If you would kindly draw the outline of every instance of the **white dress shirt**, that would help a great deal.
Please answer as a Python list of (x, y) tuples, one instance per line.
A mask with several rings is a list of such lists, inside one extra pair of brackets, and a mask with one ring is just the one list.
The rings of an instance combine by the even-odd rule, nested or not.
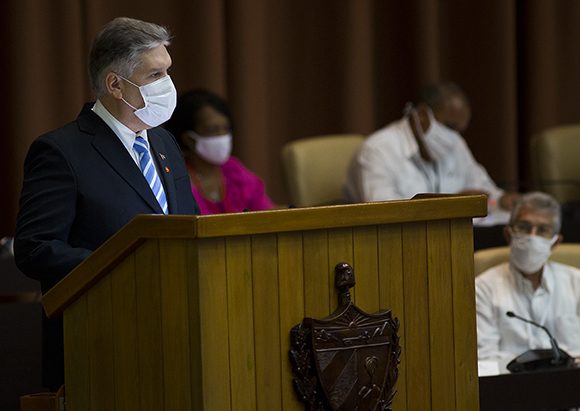
[[(111, 129), (121, 141), (137, 165), (139, 166), (139, 156), (133, 147), (137, 134), (114, 117), (104, 106), (98, 99), (92, 108), (92, 109)], [(142, 130), (139, 134), (149, 145), (147, 134), (147, 130)], [(154, 160), (154, 164), (158, 170), (158, 168)]]
[(481, 165), (476, 162), (462, 137), (456, 132), (446, 135), (430, 135), (425, 142), (434, 160), (434, 164), (424, 161), (421, 157), (418, 146), (407, 119), (403, 118), (372, 134), (365, 141), (351, 163), (344, 189), (346, 200), (350, 202), (363, 202), (408, 199), (419, 193), (458, 193), (465, 190), (480, 190), (489, 193), (492, 200), (496, 202), (503, 193), (494, 183)]
[(491, 360), (512, 359), (529, 349), (552, 348), (546, 331), (505, 314), (509, 310), (522, 317), (536, 322), (546, 327), (557, 341), (560, 347), (572, 355), (580, 355), (580, 270), (573, 267), (549, 261), (544, 267), (540, 286), (535, 291), (530, 282), (508, 263), (503, 263), (484, 272), (476, 278), (476, 298), (478, 353), (479, 360)]

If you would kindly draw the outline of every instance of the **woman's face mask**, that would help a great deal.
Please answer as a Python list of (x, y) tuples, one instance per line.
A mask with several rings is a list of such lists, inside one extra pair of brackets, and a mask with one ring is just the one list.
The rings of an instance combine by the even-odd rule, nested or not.
[(177, 96), (175, 87), (169, 75), (167, 75), (147, 85), (140, 86), (121, 76), (123, 80), (138, 88), (145, 104), (144, 107), (138, 109), (130, 104), (123, 98), (122, 100), (130, 107), (135, 110), (134, 113), (141, 121), (151, 127), (156, 127), (169, 120), (176, 106)]
[(232, 145), (232, 135), (228, 133), (223, 135), (204, 137), (192, 131), (188, 131), (187, 134), (196, 141), (195, 148), (196, 153), (204, 160), (211, 164), (217, 165), (221, 165), (225, 163), (231, 155)]

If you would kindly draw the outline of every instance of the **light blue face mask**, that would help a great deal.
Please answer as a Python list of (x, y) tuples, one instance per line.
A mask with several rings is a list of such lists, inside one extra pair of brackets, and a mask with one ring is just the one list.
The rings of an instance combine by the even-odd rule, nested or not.
[(176, 106), (177, 94), (175, 87), (169, 75), (167, 75), (151, 83), (141, 86), (139, 86), (131, 81), (119, 75), (120, 78), (139, 89), (145, 105), (141, 108), (137, 108), (132, 105), (122, 98), (123, 102), (133, 109), (136, 116), (144, 123), (151, 127), (156, 127), (169, 120)]

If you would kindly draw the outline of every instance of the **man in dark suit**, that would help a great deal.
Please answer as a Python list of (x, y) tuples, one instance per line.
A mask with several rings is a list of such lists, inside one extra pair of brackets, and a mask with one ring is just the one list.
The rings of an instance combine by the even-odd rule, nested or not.
[[(89, 73), (92, 88), (97, 98), (96, 103), (85, 105), (76, 120), (56, 130), (46, 133), (34, 141), (25, 160), (23, 185), (14, 246), (16, 263), (25, 274), (40, 280), (42, 289), (45, 293), (137, 214), (196, 214), (198, 209), (192, 194), (188, 174), (179, 148), (173, 136), (159, 126), (171, 116), (176, 103), (176, 90), (167, 72), (171, 65), (171, 59), (166, 48), (169, 44), (170, 35), (164, 27), (130, 18), (117, 18), (106, 24), (93, 42), (89, 62)], [(64, 381), (62, 335), (62, 321), (44, 320), (44, 384), (51, 389), (56, 390)]]

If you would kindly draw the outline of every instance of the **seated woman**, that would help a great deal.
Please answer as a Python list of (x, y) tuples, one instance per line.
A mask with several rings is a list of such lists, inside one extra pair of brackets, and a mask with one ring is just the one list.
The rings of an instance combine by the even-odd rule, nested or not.
[(177, 99), (177, 106), (172, 116), (165, 126), (177, 139), (183, 151), (191, 180), (192, 192), (199, 206), (201, 214), (212, 214), (272, 209), (274, 205), (265, 192), (265, 188), (261, 179), (249, 170), (236, 158), (230, 155), (232, 147), (232, 124), (230, 112), (225, 100), (213, 93), (205, 90), (188, 91)]

